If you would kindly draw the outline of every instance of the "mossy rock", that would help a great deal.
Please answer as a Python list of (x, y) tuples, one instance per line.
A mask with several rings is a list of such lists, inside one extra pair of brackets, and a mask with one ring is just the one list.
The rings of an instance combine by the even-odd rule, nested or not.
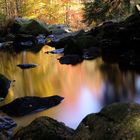
[(22, 33), (24, 33), (34, 35), (44, 34), (49, 35), (49, 31), (48, 30), (47, 25), (46, 25), (43, 23), (39, 21), (32, 19), (30, 20), (26, 23), (21, 26), (20, 31)]
[(36, 35), (43, 34), (48, 35), (50, 34), (46, 24), (36, 20), (32, 19), (31, 20), (20, 18), (19, 18), (15, 19), (15, 20), (11, 26), (10, 24), (11, 28), (11, 32), (15, 34), (25, 34)]
[[(84, 118), (83, 120), (78, 127), (75, 134), (73, 138), (75, 140), (119, 140), (140, 140), (140, 106), (139, 104), (131, 103), (115, 103), (113, 104), (108, 106), (101, 110), (101, 112), (95, 114), (91, 114)], [(86, 132), (85, 134), (84, 136), (84, 132)]]
[(66, 126), (62, 123), (61, 122), (57, 122), (57, 121), (51, 118), (47, 117), (43, 116), (45, 117), (40, 117), (34, 120), (31, 124), (26, 127), (23, 128), (17, 132), (13, 138), (13, 140), (67, 140), (73, 135), (74, 131), (74, 130)]

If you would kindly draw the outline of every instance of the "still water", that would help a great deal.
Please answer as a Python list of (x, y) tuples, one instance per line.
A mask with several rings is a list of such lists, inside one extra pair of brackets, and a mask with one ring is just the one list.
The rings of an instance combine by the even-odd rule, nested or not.
[[(0, 73), (4, 74), (8, 78), (11, 80), (15, 80), (15, 83), (12, 83), (9, 93), (5, 100), (0, 104), (2, 105), (10, 102), (16, 98), (26, 96), (46, 96), (59, 95), (65, 98), (62, 103), (57, 106), (50, 109), (32, 115), (28, 115), (23, 117), (13, 119), (18, 123), (18, 128), (19, 128), (28, 124), (37, 117), (42, 116), (48, 116), (65, 123), (68, 127), (76, 128), (80, 122), (86, 115), (90, 113), (94, 113), (99, 111), (105, 106), (111, 103), (116, 102), (128, 102), (126, 101), (135, 102), (140, 102), (140, 76), (134, 72), (121, 72), (116, 64), (109, 65), (102, 62), (100, 58), (93, 61), (85, 61), (82, 63), (75, 66), (67, 65), (61, 65), (58, 61), (59, 55), (48, 54), (44, 53), (50, 49), (50, 47), (46, 46), (38, 53), (34, 54), (30, 52), (23, 52), (19, 54), (5, 53), (0, 53)], [(16, 65), (22, 63), (34, 63), (39, 65), (36, 68), (23, 70), (16, 66)]]

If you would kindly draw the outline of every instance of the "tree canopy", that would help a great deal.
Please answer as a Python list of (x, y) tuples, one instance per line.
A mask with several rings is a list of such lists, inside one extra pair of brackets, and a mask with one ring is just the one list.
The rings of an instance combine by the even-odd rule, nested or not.
[(91, 24), (93, 22), (99, 23), (105, 20), (115, 19), (116, 20), (121, 20), (127, 17), (132, 11), (131, 7), (134, 7), (135, 4), (139, 2), (140, 2), (139, 0), (95, 0), (91, 2), (85, 2), (84, 5), (84, 22), (88, 23), (86, 24)]

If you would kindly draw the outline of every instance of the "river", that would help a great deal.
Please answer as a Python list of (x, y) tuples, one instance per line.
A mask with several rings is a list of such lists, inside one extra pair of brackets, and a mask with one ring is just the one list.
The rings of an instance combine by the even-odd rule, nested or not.
[[(75, 129), (83, 118), (90, 113), (94, 113), (98, 112), (105, 106), (114, 102), (140, 102), (140, 77), (138, 73), (128, 71), (126, 72), (121, 72), (117, 64), (108, 65), (103, 62), (101, 58), (95, 60), (89, 61), (85, 61), (75, 66), (67, 65), (61, 65), (57, 59), (61, 55), (48, 54), (44, 52), (53, 49), (45, 45), (42, 50), (38, 53), (34, 54), (30, 52), (23, 52), (19, 54), (3, 52), (0, 53), (0, 73), (4, 74), (8, 78), (15, 81), (11, 86), (8, 95), (4, 101), (0, 103), (1, 105), (6, 104), (10, 102), (16, 98), (26, 96), (39, 96), (43, 97), (46, 96), (59, 95), (64, 97), (62, 103), (57, 106), (41, 112), (14, 119), (17, 123), (19, 128), (28, 124), (37, 117), (42, 116), (48, 116), (65, 123), (68, 126)], [(21, 63), (33, 63), (38, 64), (38, 67), (30, 69), (23, 70), (16, 66), (16, 65)]]

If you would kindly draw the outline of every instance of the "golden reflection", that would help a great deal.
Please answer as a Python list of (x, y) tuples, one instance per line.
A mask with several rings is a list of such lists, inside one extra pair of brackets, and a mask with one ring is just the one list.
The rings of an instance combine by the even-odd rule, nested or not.
[[(93, 61), (85, 61), (82, 63), (75, 66), (67, 65), (60, 65), (57, 59), (61, 55), (55, 55), (44, 53), (52, 48), (45, 46), (39, 53), (35, 54), (28, 52), (23, 52), (20, 54), (16, 54), (0, 53), (0, 73), (4, 74), (8, 78), (11, 80), (15, 80), (15, 83), (10, 87), (9, 93), (4, 102), (3, 101), (0, 105), (5, 104), (10, 102), (16, 98), (26, 96), (46, 96), (59, 95), (65, 98), (61, 104), (55, 107), (45, 111), (23, 117), (19, 118), (14, 118), (18, 124), (18, 128), (26, 125), (34, 119), (39, 116), (49, 116), (58, 120), (64, 122), (71, 127), (76, 128), (79, 122), (88, 114), (92, 112), (96, 112), (100, 110), (104, 105), (117, 100), (126, 99), (132, 100), (134, 98), (126, 97), (128, 93), (133, 97), (135, 96), (135, 79), (136, 75), (130, 72), (126, 74), (122, 73), (116, 65), (112, 65), (110, 66), (103, 63), (101, 59), (97, 59)], [(34, 63), (39, 65), (35, 68), (23, 70), (16, 66), (16, 65), (21, 63)], [(124, 92), (127, 94), (124, 96)]]

